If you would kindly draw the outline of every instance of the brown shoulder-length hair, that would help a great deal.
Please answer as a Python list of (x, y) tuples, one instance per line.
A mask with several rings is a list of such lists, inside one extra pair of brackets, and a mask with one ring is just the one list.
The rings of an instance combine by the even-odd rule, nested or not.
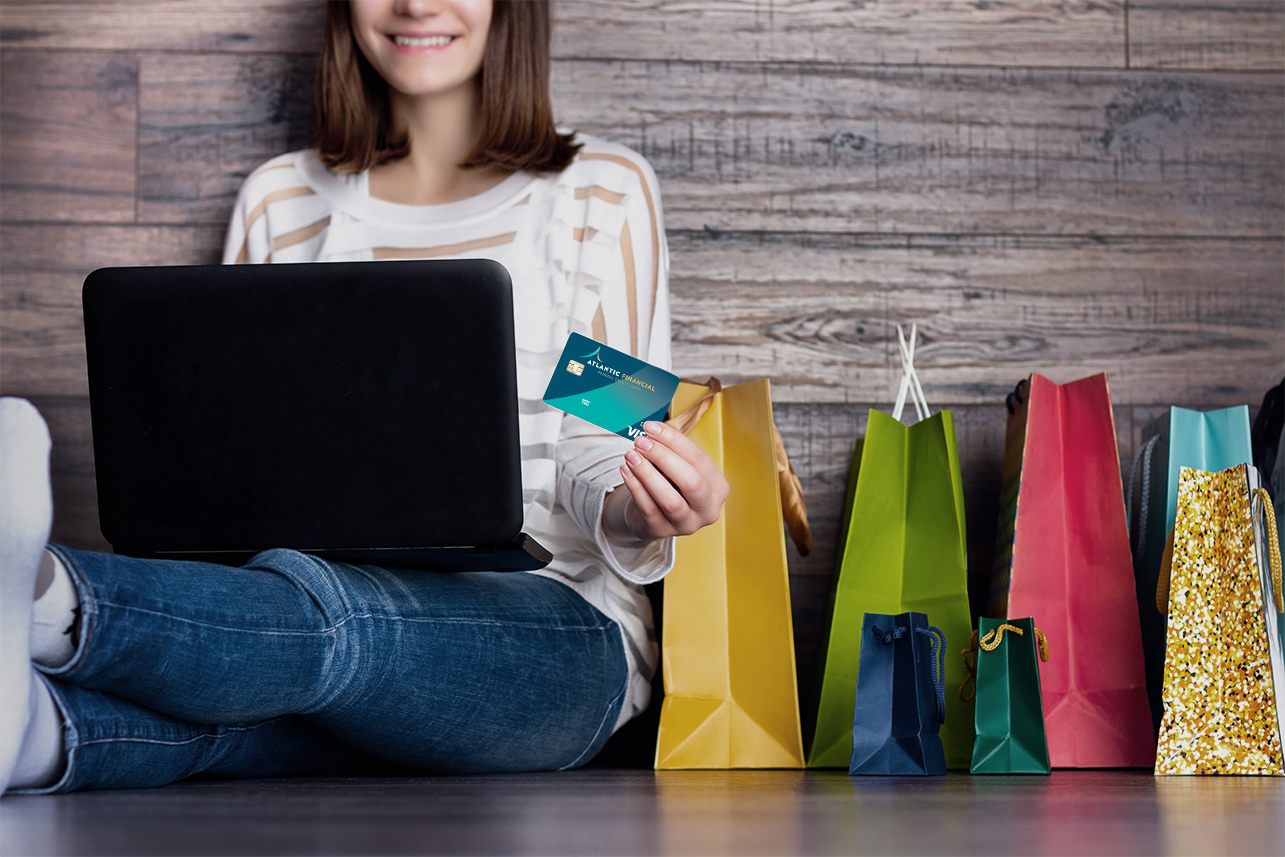
[[(460, 166), (466, 168), (495, 166), (508, 171), (559, 172), (569, 165), (581, 145), (572, 141), (575, 133), (561, 134), (555, 129), (549, 87), (551, 23), (549, 0), (495, 0), (480, 76), (480, 131), (471, 151)], [(321, 161), (334, 172), (354, 173), (407, 156), (410, 146), (407, 136), (393, 129), (388, 85), (365, 58), (354, 38), (348, 2), (329, 2), (326, 31), (318, 68), (315, 95), (315, 122)]]

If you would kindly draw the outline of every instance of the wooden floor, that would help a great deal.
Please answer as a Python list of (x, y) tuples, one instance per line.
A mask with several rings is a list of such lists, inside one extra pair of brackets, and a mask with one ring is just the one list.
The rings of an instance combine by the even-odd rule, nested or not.
[(1144, 772), (1066, 771), (1043, 777), (850, 778), (840, 772), (750, 771), (672, 772), (591, 770), (550, 774), (392, 779), (267, 780), (191, 783), (153, 790), (84, 793), (57, 797), (13, 797), (0, 801), (0, 854), (9, 855), (449, 854), (453, 855), (562, 854), (788, 855), (793, 854), (1270, 854), (1285, 853), (1285, 781), (1278, 778), (1155, 778)]

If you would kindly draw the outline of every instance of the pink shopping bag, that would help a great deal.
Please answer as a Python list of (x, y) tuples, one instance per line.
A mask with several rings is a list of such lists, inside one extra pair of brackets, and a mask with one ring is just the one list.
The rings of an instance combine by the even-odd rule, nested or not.
[[(1016, 396), (1007, 436), (1010, 444), (1021, 444), (1019, 483), (1009, 494), (1012, 531), (1011, 573), (1006, 588), (1000, 578), (997, 594), (1007, 617), (1034, 617), (1059, 657), (1043, 666), (1041, 680), (1050, 761), (1053, 767), (1152, 767), (1155, 760), (1155, 741), (1146, 689), (1140, 623), (1136, 600), (1113, 415), (1104, 373), (1061, 385), (1034, 373)], [(1012, 464), (1018, 458), (1010, 448), (1005, 457)]]

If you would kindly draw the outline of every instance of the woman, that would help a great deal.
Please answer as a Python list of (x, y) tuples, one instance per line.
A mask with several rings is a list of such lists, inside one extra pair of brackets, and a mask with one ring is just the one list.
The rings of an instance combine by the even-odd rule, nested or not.
[(638, 584), (659, 579), (672, 566), (672, 538), (716, 521), (728, 485), (711, 461), (680, 433), (653, 423), (635, 445), (547, 407), (539, 400), (569, 331), (576, 330), (660, 366), (669, 364), (667, 257), (654, 173), (626, 148), (554, 130), (548, 91), (548, 4), (481, 0), (363, 0), (332, 5), (316, 90), (319, 149), (276, 157), (247, 178), (234, 210), (224, 261), (244, 263), (463, 256), (495, 258), (510, 270), (514, 285), (526, 530), (556, 555), (549, 568), (537, 573), (433, 575), (332, 563), (287, 550), (266, 551), (238, 570), (176, 561), (147, 561), (47, 546), (50, 521), (47, 430), (30, 404), (10, 399), (0, 404), (0, 643), (0, 786), (32, 792), (161, 785), (193, 774), (255, 776), (345, 770), (377, 759), (427, 771), (535, 770), (574, 767), (589, 760), (615, 729), (645, 708), (657, 658), (649, 606)]

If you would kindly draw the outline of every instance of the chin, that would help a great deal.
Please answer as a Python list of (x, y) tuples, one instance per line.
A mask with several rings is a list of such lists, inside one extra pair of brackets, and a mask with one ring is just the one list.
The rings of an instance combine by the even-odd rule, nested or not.
[(439, 79), (427, 79), (422, 76), (387, 76), (390, 88), (403, 95), (413, 97), (439, 95), (458, 90), (467, 85), (470, 81), (443, 81)]

